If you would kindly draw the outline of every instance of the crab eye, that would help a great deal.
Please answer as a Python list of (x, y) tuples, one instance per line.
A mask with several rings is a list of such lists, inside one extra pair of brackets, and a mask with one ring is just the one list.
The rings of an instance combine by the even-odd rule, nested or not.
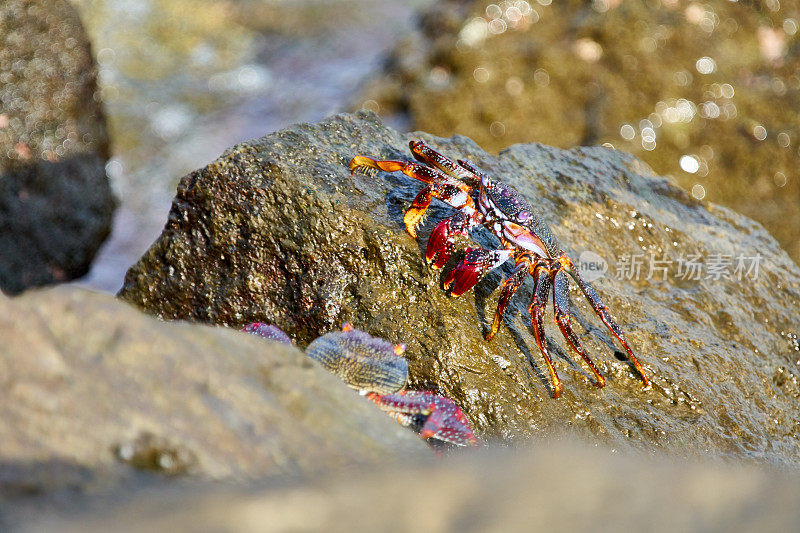
[(530, 217), (530, 213), (527, 211), (520, 211), (517, 215), (517, 219), (522, 222), (527, 221)]

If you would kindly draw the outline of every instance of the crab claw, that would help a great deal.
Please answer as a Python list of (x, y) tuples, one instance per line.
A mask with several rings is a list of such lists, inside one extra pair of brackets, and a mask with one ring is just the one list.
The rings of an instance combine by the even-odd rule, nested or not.
[(472, 249), (468, 249), (465, 258), (444, 278), (444, 289), (450, 289), (451, 295), (455, 296), (459, 296), (471, 289), (484, 274), (500, 265), (510, 258), (513, 254), (513, 250), (498, 250)]
[(485, 271), (485, 263), (481, 249), (467, 249), (467, 253), (463, 260), (452, 270), (448, 273), (444, 280), (444, 285), (445, 289), (451, 289), (452, 285), (451, 295), (459, 296), (466, 292), (476, 284)]
[(478, 445), (479, 441), (475, 436), (463, 411), (449, 398), (433, 395), (433, 406), (430, 415), (424, 423), (419, 433), (420, 437), (424, 439), (434, 438), (460, 446)]
[(453, 234), (450, 223), (450, 219), (445, 219), (437, 224), (429, 238), (426, 251), (426, 260), (433, 268), (438, 269), (442, 267), (451, 256), (455, 248)]
[(404, 426), (409, 426), (415, 429), (423, 439), (434, 439), (460, 446), (478, 446), (480, 442), (473, 432), (466, 417), (460, 407), (450, 399), (428, 391), (403, 390), (394, 394), (386, 394), (370, 393), (366, 396), (381, 409), (389, 414)]

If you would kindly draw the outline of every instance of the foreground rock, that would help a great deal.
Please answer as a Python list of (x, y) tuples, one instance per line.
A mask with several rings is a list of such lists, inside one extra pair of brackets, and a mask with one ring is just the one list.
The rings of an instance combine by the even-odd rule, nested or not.
[(196, 325), (162, 323), (109, 296), (73, 289), (62, 288), (30, 293), (15, 299), (0, 299), (0, 335), (4, 343), (0, 355), (0, 441), (0, 512), (28, 503), (28, 497), (45, 494), (69, 509), (70, 495), (102, 494), (124, 485), (129, 491), (171, 475), (186, 474), (193, 478), (240, 481), (306, 475), (326, 470), (387, 461), (417, 453), (428, 455), (425, 444), (312, 361), (298, 349), (229, 330)]
[[(275, 323), (303, 344), (347, 321), (371, 334), (408, 345), (411, 386), (435, 390), (459, 403), (483, 438), (516, 438), (567, 430), (617, 446), (628, 442), (647, 449), (659, 448), (799, 464), (797, 310), (800, 300), (800, 270), (760, 225), (726, 209), (697, 202), (662, 178), (652, 177), (643, 165), (624, 153), (599, 147), (566, 151), (539, 145), (515, 145), (494, 158), (465, 137), (441, 139), (424, 134), (402, 135), (386, 127), (373, 115), (340, 115), (315, 125), (299, 125), (235, 147), (210, 165), (182, 179), (163, 235), (128, 273), (121, 297), (160, 317), (239, 326), (257, 320)], [(580, 295), (573, 291), (581, 340), (609, 381), (604, 390), (595, 389), (584, 366), (565, 350), (554, 326), (550, 326), (551, 347), (564, 390), (560, 400), (551, 400), (546, 372), (529, 328), (530, 281), (525, 284), (509, 306), (505, 325), (491, 344), (481, 337), (494, 312), (501, 275), (493, 274), (461, 299), (448, 298), (439, 288), (439, 274), (426, 267), (419, 245), (404, 232), (401, 216), (421, 186), (403, 175), (350, 176), (346, 164), (356, 154), (385, 158), (409, 158), (408, 139), (421, 137), (448, 156), (467, 158), (512, 185), (534, 202), (573, 258), (589, 250), (610, 262), (608, 275), (594, 283), (622, 325), (655, 384), (647, 393), (627, 362), (615, 359), (613, 344)], [(435, 201), (426, 226), (419, 232), (424, 242), (432, 225), (452, 212)], [(483, 246), (496, 246), (495, 238), (478, 231), (476, 240)], [(760, 266), (758, 273), (734, 270), (735, 263)], [(691, 264), (700, 264), (699, 278), (684, 275)], [(626, 268), (639, 262), (643, 264), (638, 275)]]
[(73, 279), (86, 273), (93, 256), (110, 231), (114, 202), (105, 171), (108, 154), (108, 136), (96, 84), (96, 71), (87, 37), (73, 8), (65, 0), (3, 0), (0, 12), (0, 290), (15, 294), (29, 287)]
[(384, 71), (371, 81), (359, 101), (388, 115), (403, 113), (412, 128), (440, 135), (464, 134), (476, 140), (483, 148), (493, 152), (515, 143), (536, 141), (562, 147), (609, 143), (644, 160), (660, 174), (672, 173), (682, 186), (711, 201), (722, 203), (763, 223), (800, 264), (800, 192), (798, 140), (800, 136), (800, 50), (795, 44), (797, 25), (776, 3), (768, 10), (760, 3), (714, 0), (682, 3), (627, 0), (566, 1), (542, 3), (449, 0), (435, 3), (421, 12), (417, 31), (397, 44)]
[(472, 455), (436, 465), (389, 467), (355, 476), (326, 476), (298, 486), (270, 486), (240, 490), (216, 487), (189, 493), (175, 490), (146, 493), (91, 514), (82, 513), (67, 520), (51, 517), (30, 522), (24, 531), (102, 532), (109, 531), (218, 531), (222, 532), (391, 530), (396, 531), (549, 531), (555, 523), (569, 531), (624, 531), (644, 529), (648, 531), (796, 531), (800, 525), (800, 480), (795, 473), (789, 475), (770, 469), (646, 458), (634, 454), (594, 449), (568, 441), (545, 443), (512, 454)]

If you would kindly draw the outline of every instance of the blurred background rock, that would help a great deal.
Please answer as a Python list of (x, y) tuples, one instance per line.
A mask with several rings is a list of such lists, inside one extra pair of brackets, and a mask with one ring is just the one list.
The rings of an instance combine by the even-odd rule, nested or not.
[(396, 124), (441, 135), (464, 134), (495, 152), (513, 143), (534, 141), (562, 147), (606, 143), (644, 159), (659, 175), (670, 175), (695, 197), (727, 205), (765, 225), (797, 262), (800, 257), (800, 47), (798, 40), (800, 6), (796, 0), (735, 1), (635, 0), (517, 0), (465, 2), (452, 0), (437, 3), (421, 14), (416, 32), (396, 46), (382, 75), (369, 84), (357, 105), (373, 108)]
[(0, 291), (15, 294), (29, 287), (69, 280), (85, 275), (97, 250), (110, 231), (114, 202), (104, 168), (109, 156), (108, 138), (105, 120), (96, 84), (96, 73), (89, 41), (76, 12), (65, 0), (4, 0), (0, 5)]
[(106, 0), (74, 0), (92, 41), (99, 69), (99, 87), (106, 108), (113, 152), (106, 168), (122, 204), (115, 217), (113, 233), (82, 285), (111, 292), (119, 290), (125, 272), (145, 251), (162, 230), (179, 177), (205, 165), (235, 143), (264, 135), (298, 121), (316, 121), (343, 109), (367, 76), (379, 70), (383, 58), (411, 25), (415, 10), (430, 0), (379, 1), (359, 0), (322, 1), (246, 0), (156, 0), (133, 2)]

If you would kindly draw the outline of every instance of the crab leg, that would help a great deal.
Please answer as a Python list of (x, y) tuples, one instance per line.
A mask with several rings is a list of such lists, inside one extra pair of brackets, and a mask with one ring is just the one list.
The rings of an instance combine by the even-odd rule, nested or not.
[(590, 367), (595, 375), (597, 380), (596, 384), (598, 388), (605, 386), (605, 379), (585, 351), (570, 324), (568, 285), (568, 279), (567, 274), (563, 269), (559, 268), (555, 273), (553, 277), (554, 306), (555, 314), (555, 319), (563, 335), (572, 348), (579, 354)]
[(458, 159), (457, 164), (468, 171), (470, 173), (474, 175), (479, 183), (482, 177), (483, 177), (483, 173), (475, 166), (470, 162), (466, 160)]
[(485, 339), (489, 341), (495, 336), (498, 331), (506, 308), (510, 300), (516, 291), (521, 285), (528, 274), (531, 266), (531, 262), (527, 255), (523, 255), (517, 259), (515, 268), (511, 275), (504, 281), (502, 289), (491, 330), (485, 335)]
[(477, 185), (480, 179), (476, 174), (459, 162), (457, 163), (438, 152), (421, 141), (410, 141), (409, 145), (413, 155), (419, 161), (435, 167), (446, 174), (462, 181), (473, 187)]
[(412, 204), (404, 215), (404, 222), (407, 232), (416, 239), (416, 227), (421, 223), (433, 197), (438, 198), (449, 205), (457, 209), (466, 209), (471, 213), (476, 211), (473, 200), (470, 196), (470, 187), (457, 179), (442, 172), (432, 167), (417, 163), (388, 160), (376, 160), (363, 156), (356, 156), (350, 162), (349, 167), (352, 172), (360, 171), (367, 172), (378, 170), (389, 172), (401, 171), (408, 176), (428, 184), (415, 198)]
[(480, 278), (490, 271), (500, 266), (514, 254), (514, 250), (509, 249), (489, 250), (479, 248), (475, 249), (467, 248), (465, 258), (444, 278), (444, 289), (451, 289), (452, 296), (460, 296), (474, 286)]
[(425, 165), (411, 162), (391, 160), (377, 160), (364, 156), (356, 156), (349, 162), (349, 168), (351, 173), (356, 172), (369, 173), (375, 170), (381, 170), (387, 172), (395, 172), (400, 171), (409, 176), (429, 184), (442, 179), (441, 174), (435, 169)]
[(563, 255), (560, 259), (565, 271), (568, 272), (575, 281), (589, 302), (592, 308), (612, 334), (617, 338), (626, 351), (632, 364), (640, 375), (644, 384), (644, 389), (647, 390), (651, 387), (650, 381), (641, 364), (638, 360), (629, 346), (620, 327), (612, 316), (594, 288), (581, 278), (577, 269), (572, 260)]
[(531, 317), (533, 330), (536, 342), (545, 360), (551, 379), (553, 390), (553, 398), (559, 398), (561, 391), (561, 383), (553, 364), (547, 349), (547, 342), (543, 320), (551, 286), (550, 274), (547, 268), (540, 263), (534, 267), (533, 274), (535, 282), (534, 289), (534, 295), (529, 310)]

